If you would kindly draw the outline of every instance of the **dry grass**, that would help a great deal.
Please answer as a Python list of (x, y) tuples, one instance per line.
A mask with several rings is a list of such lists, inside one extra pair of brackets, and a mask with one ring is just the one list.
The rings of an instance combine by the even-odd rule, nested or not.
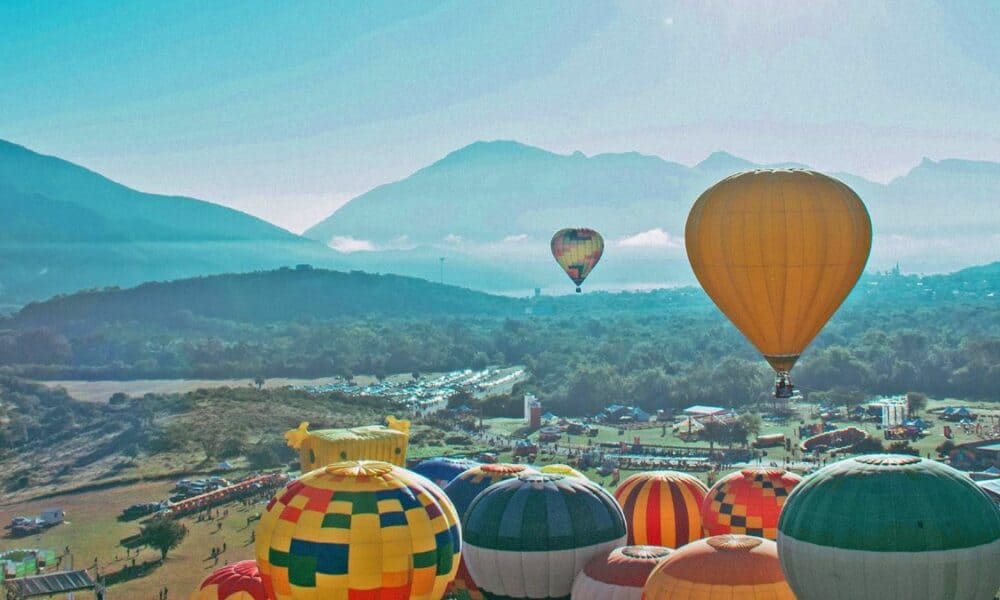
[[(249, 387), (253, 385), (252, 379), (244, 379), (223, 379), (219, 380), (193, 379), (140, 380), (126, 381), (93, 381), (67, 380), (39, 381), (35, 382), (52, 388), (62, 387), (75, 399), (86, 402), (107, 402), (112, 394), (122, 392), (132, 396), (142, 396), (148, 393), (161, 394), (186, 393), (200, 389), (211, 389), (225, 387)], [(273, 378), (265, 380), (264, 387), (270, 389), (288, 386), (307, 385), (322, 385), (335, 382), (337, 378), (308, 379)], [(365, 384), (372, 383), (375, 379), (358, 376), (357, 380)]]
[[(43, 508), (60, 507), (66, 511), (68, 521), (35, 536), (17, 539), (0, 539), (0, 550), (23, 548), (51, 549), (60, 553), (69, 544), (75, 568), (90, 568), (96, 556), (101, 574), (113, 573), (126, 565), (125, 549), (118, 545), (119, 540), (139, 532), (138, 521), (120, 522), (116, 518), (123, 508), (134, 503), (164, 499), (174, 485), (169, 482), (144, 482), (128, 486), (86, 493), (66, 495), (40, 501), (28, 502), (0, 509), (0, 521), (6, 524), (13, 516), (38, 514)], [(163, 564), (145, 576), (111, 587), (111, 597), (141, 600), (157, 598), (160, 588), (168, 586), (171, 598), (186, 598), (202, 579), (216, 567), (209, 555), (212, 547), (221, 547), (224, 541), (228, 549), (220, 557), (218, 565), (253, 558), (253, 546), (249, 542), (251, 528), (246, 527), (247, 516), (263, 510), (263, 502), (247, 509), (238, 503), (229, 503), (218, 508), (230, 510), (220, 531), (216, 531), (218, 521), (197, 522), (192, 516), (181, 520), (189, 529), (188, 536)], [(158, 552), (143, 548), (137, 558), (137, 564), (158, 559)], [(77, 594), (77, 598), (89, 598), (88, 594)]]

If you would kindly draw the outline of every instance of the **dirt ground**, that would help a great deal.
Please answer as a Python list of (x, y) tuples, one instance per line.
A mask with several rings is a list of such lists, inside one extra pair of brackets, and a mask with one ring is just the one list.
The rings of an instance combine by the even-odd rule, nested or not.
[[(184, 393), (201, 389), (209, 389), (223, 387), (245, 387), (253, 385), (252, 378), (224, 379), (218, 380), (196, 379), (140, 380), (126, 381), (79, 381), (75, 380), (51, 381), (38, 381), (34, 382), (51, 388), (62, 387), (75, 399), (86, 402), (105, 403), (114, 393), (122, 392), (132, 396), (141, 396), (147, 393), (165, 394)], [(311, 379), (274, 378), (265, 380), (264, 388), (278, 388), (287, 386), (310, 385), (323, 385), (333, 383), (338, 380), (332, 376), (327, 378)], [(366, 384), (376, 380), (367, 381), (365, 377), (359, 375), (358, 380)]]

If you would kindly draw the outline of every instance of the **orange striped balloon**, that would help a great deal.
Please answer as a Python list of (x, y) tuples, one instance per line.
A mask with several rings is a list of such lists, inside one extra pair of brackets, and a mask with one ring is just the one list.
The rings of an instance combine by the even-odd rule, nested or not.
[(623, 507), (628, 528), (628, 545), (655, 545), (677, 548), (702, 537), (702, 525), (700, 507), (708, 490), (702, 482), (693, 476), (680, 472), (664, 470), (638, 473), (627, 478), (615, 491), (615, 497)]

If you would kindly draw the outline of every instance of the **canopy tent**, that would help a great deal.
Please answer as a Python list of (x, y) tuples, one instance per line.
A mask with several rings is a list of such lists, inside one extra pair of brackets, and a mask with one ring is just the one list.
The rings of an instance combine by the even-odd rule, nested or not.
[(9, 598), (18, 600), (42, 596), (48, 596), (76, 591), (95, 589), (95, 583), (88, 573), (82, 569), (77, 571), (63, 571), (34, 576), (8, 580), (4, 582)]

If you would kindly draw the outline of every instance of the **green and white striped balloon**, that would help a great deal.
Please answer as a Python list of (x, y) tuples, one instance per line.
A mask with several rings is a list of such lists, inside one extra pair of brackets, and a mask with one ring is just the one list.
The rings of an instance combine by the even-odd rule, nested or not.
[(1000, 585), (1000, 513), (988, 498), (968, 477), (944, 464), (907, 455), (870, 455), (843, 460), (818, 471), (798, 485), (786, 501), (778, 526), (778, 552), (786, 579), (800, 600), (884, 600), (891, 597), (912, 600), (992, 600)]

